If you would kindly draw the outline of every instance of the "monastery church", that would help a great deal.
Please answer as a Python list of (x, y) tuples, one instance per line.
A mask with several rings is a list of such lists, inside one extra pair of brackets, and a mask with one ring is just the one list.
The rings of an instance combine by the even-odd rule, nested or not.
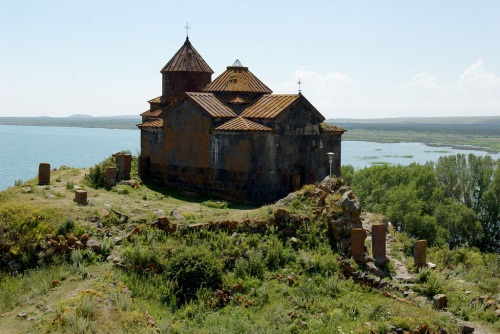
[(237, 60), (212, 82), (213, 71), (193, 46), (188, 38), (162, 70), (162, 95), (148, 101), (151, 108), (142, 114), (142, 123), (138, 125), (141, 132), (141, 154), (139, 160), (139, 172), (142, 178), (159, 180), (166, 185), (216, 198), (252, 203), (270, 203), (305, 185), (323, 180), (329, 173), (330, 166), (327, 153), (335, 153), (332, 165), (332, 174), (339, 176), (341, 163), (341, 136), (345, 130), (324, 124), (325, 117), (301, 94), (276, 94)]

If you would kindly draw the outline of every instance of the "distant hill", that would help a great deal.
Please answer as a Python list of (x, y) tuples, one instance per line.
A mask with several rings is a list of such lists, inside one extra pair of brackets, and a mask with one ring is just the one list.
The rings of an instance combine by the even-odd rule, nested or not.
[(79, 114), (75, 114), (67, 117), (68, 118), (92, 118), (95, 116), (87, 115)]
[(93, 128), (125, 129), (138, 129), (136, 125), (141, 123), (141, 116), (122, 116), (100, 117), (95, 117), (88, 115), (73, 115), (68, 117), (0, 117), (0, 125), (7, 125), (30, 126), (49, 126), (70, 127)]
[(468, 117), (412, 117), (390, 118), (355, 119), (342, 118), (332, 119), (328, 119), (327, 122), (335, 124), (339, 123), (346, 124), (358, 124), (362, 123), (364, 124), (368, 123), (373, 124), (432, 124), (436, 125), (441, 124), (477, 124), (500, 125), (500, 116), (472, 116)]
[(65, 118), (80, 118), (78, 119), (85, 118), (96, 118), (103, 119), (110, 118), (117, 119), (115, 118), (128, 119), (136, 119), (140, 118), (139, 116), (135, 115), (127, 115), (109, 116), (96, 116), (80, 114), (76, 114), (72, 115)]

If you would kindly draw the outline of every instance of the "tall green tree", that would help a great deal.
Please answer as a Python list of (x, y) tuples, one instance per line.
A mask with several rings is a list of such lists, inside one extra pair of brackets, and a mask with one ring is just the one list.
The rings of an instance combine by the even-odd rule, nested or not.
[[(435, 170), (440, 185), (447, 195), (452, 197), (474, 211), (476, 218), (474, 222), (469, 219), (467, 223), (474, 226), (473, 230), (467, 230), (484, 236), (481, 241), (469, 239), (470, 243), (478, 244), (482, 250), (499, 252), (500, 248), (500, 234), (499, 211), (500, 204), (499, 200), (500, 194), (499, 178), (500, 160), (494, 160), (489, 156), (476, 156), (472, 154), (466, 157), (463, 153), (453, 156), (443, 157), (438, 160)], [(476, 228), (476, 221), (479, 221), (482, 227), (481, 234)], [(470, 228), (472, 228), (472, 226), (464, 224)], [(469, 234), (469, 238), (473, 237)]]
[(483, 235), (483, 229), (481, 223), (478, 221), (476, 213), (470, 208), (469, 208), (463, 203), (454, 202), (449, 204), (440, 204), (436, 209), (434, 215), (437, 223), (449, 232), (448, 243), (451, 249), (464, 245), (474, 246), (478, 245)]
[(481, 206), (479, 212), (479, 219), (483, 227), (484, 235), (484, 240), (482, 248), (484, 250), (491, 251), (499, 253), (500, 251), (500, 161), (499, 161), (496, 168), (493, 179), (484, 193), (481, 198)]

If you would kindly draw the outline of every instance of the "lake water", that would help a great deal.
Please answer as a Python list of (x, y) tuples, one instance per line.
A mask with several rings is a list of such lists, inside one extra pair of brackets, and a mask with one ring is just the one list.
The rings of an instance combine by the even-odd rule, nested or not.
[(31, 178), (37, 177), (39, 163), (44, 162), (49, 163), (52, 168), (58, 168), (63, 165), (71, 167), (84, 168), (91, 167), (113, 154), (124, 150), (128, 150), (135, 154), (140, 151), (140, 130), (101, 129), (94, 128), (45, 127), (41, 126), (18, 126), (0, 125), (0, 191), (14, 185), (14, 181), (20, 179), (24, 181)]
[[(0, 191), (14, 185), (14, 181), (20, 179), (25, 181), (38, 175), (38, 166), (40, 162), (49, 162), (52, 168), (58, 168), (62, 165), (71, 167), (84, 168), (92, 167), (114, 153), (125, 150), (129, 150), (136, 155), (140, 150), (140, 130), (99, 129), (95, 128), (79, 128), (0, 125)], [(468, 154), (485, 155), (485, 152), (470, 150), (457, 150), (446, 148), (429, 147), (419, 143), (405, 143), (389, 144), (368, 142), (342, 141), (342, 163), (352, 165), (356, 168), (361, 168), (380, 163), (400, 164), (405, 165), (415, 162), (423, 164), (428, 161), (436, 161), (440, 156), (461, 153)], [(500, 154), (490, 154), (495, 159), (500, 159)]]

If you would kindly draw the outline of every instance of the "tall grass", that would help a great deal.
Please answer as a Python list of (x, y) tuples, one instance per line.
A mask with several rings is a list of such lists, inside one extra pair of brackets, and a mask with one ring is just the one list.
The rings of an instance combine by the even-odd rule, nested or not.
[(45, 295), (50, 291), (52, 280), (62, 280), (69, 276), (72, 272), (72, 269), (67, 265), (61, 264), (63, 265), (56, 265), (43, 267), (36, 269), (28, 270), (22, 274), (9, 275), (5, 273), (0, 275), (0, 306), (0, 313), (4, 313), (13, 309), (20, 304), (29, 302), (31, 299)]

